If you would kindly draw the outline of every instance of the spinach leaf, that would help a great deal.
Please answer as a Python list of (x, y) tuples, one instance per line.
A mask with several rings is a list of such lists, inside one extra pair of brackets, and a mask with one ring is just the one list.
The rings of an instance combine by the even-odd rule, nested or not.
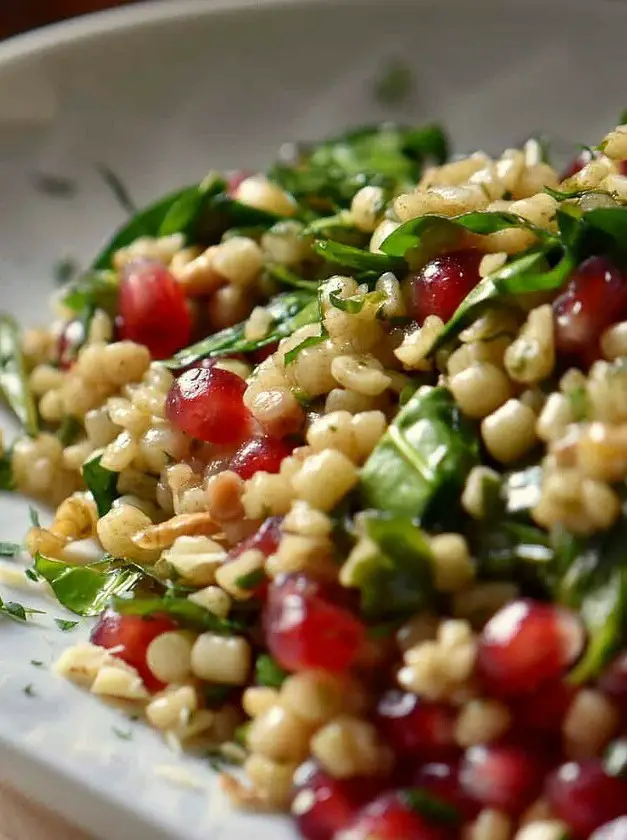
[(433, 603), (435, 596), (432, 571), (431, 554), (428, 543), (420, 529), (416, 527), (409, 517), (371, 511), (364, 514), (364, 529), (374, 551), (370, 554), (365, 550), (364, 555), (355, 565), (352, 576), (352, 585), (357, 586), (361, 594), (361, 608), (366, 619), (370, 621), (390, 620), (419, 612)]
[(306, 338), (295, 347), (286, 353), (284, 357), (284, 366), (286, 367), (293, 363), (297, 357), (301, 352), (309, 347), (311, 347), (323, 342), (326, 340), (326, 336), (322, 335), (310, 336)]
[(536, 591), (546, 594), (554, 575), (554, 564), (555, 554), (550, 544), (549, 535), (544, 531), (532, 525), (510, 519), (486, 520), (474, 526), (471, 530), (471, 542), (474, 556), (476, 557), (478, 574), (482, 579), (517, 582)]
[(476, 234), (485, 235), (511, 228), (523, 228), (535, 234), (540, 241), (556, 242), (556, 236), (515, 214), (507, 212), (485, 211), (473, 211), (453, 217), (447, 217), (436, 215), (424, 215), (403, 223), (386, 238), (379, 249), (391, 257), (404, 257), (410, 249), (418, 248), (423, 253), (430, 255), (455, 244), (465, 232)]
[[(122, 597), (114, 597), (112, 604), (116, 611), (122, 614), (146, 617), (154, 615), (169, 615), (183, 626), (189, 627), (203, 632), (207, 631), (223, 635), (232, 635), (241, 630), (240, 625), (236, 622), (220, 618), (203, 607), (183, 598), (166, 595), (162, 598), (136, 599), (129, 599)], [(122, 593), (113, 593), (119, 595)]]
[(625, 554), (625, 544), (627, 540), (627, 521), (621, 520), (608, 533), (595, 535), (588, 540), (570, 539), (561, 534), (557, 542), (557, 564), (555, 570), (554, 596), (558, 602), (579, 612), (588, 632), (588, 644), (584, 655), (570, 674), (570, 680), (578, 684), (594, 679), (623, 645), (627, 636), (627, 560)]
[(308, 280), (299, 276), (289, 269), (284, 266), (277, 264), (270, 264), (266, 269), (268, 275), (281, 284), (288, 287), (301, 289), (309, 292), (314, 295), (318, 287), (318, 282), (314, 280)]
[(290, 336), (298, 327), (319, 321), (319, 308), (317, 296), (302, 290), (278, 294), (265, 306), (274, 321), (272, 329), (263, 339), (253, 340), (246, 339), (245, 334), (246, 321), (225, 329), (200, 341), (196, 344), (182, 350), (164, 363), (169, 369), (177, 370), (188, 367), (205, 358), (212, 358), (239, 353), (248, 353), (277, 342), (282, 338)]
[(95, 309), (101, 309), (112, 316), (116, 315), (119, 284), (117, 273), (109, 269), (88, 272), (71, 283), (64, 289), (61, 301), (67, 308), (78, 314), (91, 313), (87, 319), (88, 322)]
[(4, 601), (0, 596), (0, 617), (4, 616), (19, 623), (25, 623), (32, 615), (39, 614), (43, 614), (43, 611), (26, 607), (16, 602)]
[(402, 261), (388, 255), (373, 252), (330, 240), (319, 240), (313, 243), (313, 250), (326, 260), (345, 268), (351, 269), (358, 272), (376, 272), (381, 275), (387, 271), (401, 270), (403, 265)]
[(72, 566), (61, 561), (48, 558), (41, 554), (36, 554), (34, 568), (37, 573), (47, 580), (60, 603), (72, 612), (84, 616), (98, 615), (107, 605), (112, 596), (127, 593), (133, 590), (145, 576), (142, 570), (136, 566), (120, 566), (119, 562), (111, 561), (103, 561), (83, 566)]
[(55, 618), (54, 621), (58, 628), (63, 632), (67, 632), (74, 629), (78, 626), (78, 621), (75, 621), (58, 618)]
[(20, 343), (20, 332), (15, 319), (6, 314), (0, 314), (0, 392), (8, 405), (20, 421), (26, 432), (30, 435), (36, 435), (39, 427), (38, 417), (35, 402), (29, 386), (27, 373)]
[(400, 791), (399, 797), (416, 813), (425, 819), (428, 824), (456, 825), (461, 822), (462, 817), (458, 809), (435, 795), (430, 790), (419, 788), (413, 788)]
[(577, 265), (577, 257), (568, 250), (554, 268), (549, 267), (545, 250), (531, 250), (481, 280), (477, 286), (466, 296), (440, 334), (429, 352), (434, 353), (453, 338), (486, 307), (496, 302), (526, 293), (556, 290), (564, 284)]
[(92, 455), (82, 466), (82, 473), (84, 481), (94, 498), (100, 518), (109, 512), (114, 501), (119, 495), (117, 488), (118, 474), (103, 467), (101, 463), (103, 453), (101, 449)]
[(261, 654), (257, 659), (255, 665), (255, 671), (256, 683), (259, 685), (279, 689), (289, 674), (287, 671), (280, 666), (273, 657), (267, 654)]
[(458, 505), (459, 495), (469, 471), (478, 462), (479, 444), (473, 426), (464, 418), (449, 392), (441, 387), (433, 388), (423, 387), (412, 396), (396, 417), (362, 468), (360, 481), (361, 495), (365, 506), (421, 520), (436, 508), (449, 512)]

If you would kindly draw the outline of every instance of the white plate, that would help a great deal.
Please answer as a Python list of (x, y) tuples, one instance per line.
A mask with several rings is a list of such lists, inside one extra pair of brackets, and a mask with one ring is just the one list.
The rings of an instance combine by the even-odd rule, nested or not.
[[(63, 252), (87, 262), (122, 215), (95, 170), (95, 163), (108, 164), (123, 178), (138, 201), (148, 201), (164, 191), (201, 178), (209, 168), (265, 165), (282, 141), (315, 138), (350, 124), (387, 118), (415, 121), (437, 118), (449, 126), (458, 150), (499, 149), (540, 130), (552, 134), (562, 152), (567, 141), (596, 142), (625, 106), (624, 34), (627, 29), (627, 6), (617, 2), (570, 0), (473, 0), (387, 0), (378, 3), (365, 0), (205, 0), (179, 0), (132, 7), (65, 24), (0, 45), (0, 305), (31, 323), (45, 318), (53, 262)], [(173, 756), (153, 733), (134, 724), (132, 741), (119, 738), (112, 728), (125, 732), (129, 725), (115, 713), (30, 661), (52, 662), (58, 651), (83, 631), (63, 635), (55, 627), (39, 630), (62, 611), (47, 605), (50, 615), (28, 628), (3, 621), (0, 630), (0, 775), (87, 829), (110, 840), (210, 840), (246, 838), (255, 832), (259, 840), (286, 840), (295, 835), (284, 821), (235, 815), (216, 791), (215, 778), (205, 765)], [(414, 68), (413, 94), (394, 110), (379, 105), (372, 97), (372, 86), (384, 63), (400, 57)], [(27, 502), (5, 496), (0, 503), (0, 539), (20, 541), (27, 526)], [(69, 179), (77, 186), (70, 198), (41, 195), (32, 184), (37, 172)], [(200, 784), (199, 790), (185, 789), (159, 776), (174, 765), (186, 765)], [(32, 683), (35, 697), (23, 692)]]

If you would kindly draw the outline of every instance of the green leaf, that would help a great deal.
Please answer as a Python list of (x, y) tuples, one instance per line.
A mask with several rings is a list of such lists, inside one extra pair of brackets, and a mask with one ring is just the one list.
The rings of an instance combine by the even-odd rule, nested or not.
[(20, 544), (9, 542), (0, 542), (0, 557), (6, 557), (13, 558), (21, 554), (22, 548)]
[(566, 281), (577, 265), (577, 260), (573, 253), (567, 251), (554, 268), (550, 268), (544, 250), (533, 250), (514, 260), (481, 280), (477, 286), (466, 296), (440, 334), (431, 349), (431, 355), (452, 339), (469, 323), (478, 317), (486, 307), (500, 301), (504, 302), (513, 297), (533, 292), (549, 291), (559, 289)]
[(76, 442), (82, 432), (83, 426), (77, 418), (69, 415), (66, 415), (61, 421), (61, 423), (57, 432), (57, 437), (63, 446), (66, 447)]
[(235, 584), (239, 589), (246, 590), (253, 590), (267, 579), (263, 569), (255, 569), (236, 578)]
[(112, 602), (116, 610), (122, 614), (146, 617), (154, 615), (169, 615), (183, 626), (198, 630), (202, 632), (207, 631), (223, 635), (232, 635), (241, 629), (237, 622), (222, 619), (204, 608), (185, 598), (166, 596), (162, 598), (136, 599), (128, 599), (121, 597), (115, 597)]
[(96, 271), (92, 270), (81, 276), (66, 287), (61, 298), (63, 305), (81, 316), (84, 321), (90, 318), (84, 319), (84, 313), (93, 313), (97, 309), (101, 309), (112, 316), (116, 314), (119, 285), (119, 279), (116, 272), (109, 270), (102, 270)]
[(556, 242), (555, 236), (518, 215), (507, 212), (485, 211), (473, 211), (453, 217), (446, 217), (438, 215), (424, 215), (403, 223), (386, 238), (380, 246), (380, 250), (389, 256), (399, 258), (404, 257), (410, 249), (419, 249), (427, 258), (455, 244), (465, 232), (482, 235), (486, 235), (512, 228), (523, 228), (533, 233), (542, 241)]
[(65, 256), (58, 259), (53, 266), (53, 275), (55, 286), (64, 286), (77, 276), (79, 271), (79, 267), (75, 260), (69, 256)]
[(103, 164), (97, 164), (96, 169), (105, 183), (111, 191), (115, 199), (125, 212), (130, 216), (132, 216), (137, 213), (137, 208), (127, 188), (119, 176), (109, 167)]
[(59, 602), (72, 612), (84, 616), (98, 615), (108, 604), (112, 596), (131, 592), (145, 577), (144, 571), (135, 566), (120, 566), (119, 562), (105, 561), (83, 566), (72, 566), (61, 561), (48, 558), (41, 554), (36, 554), (34, 568), (37, 573), (47, 580)]
[(341, 232), (359, 232), (352, 219), (352, 215), (346, 209), (330, 216), (324, 216), (309, 222), (302, 232), (301, 236), (314, 236), (327, 239), (335, 239), (337, 234)]
[(287, 337), (300, 327), (320, 320), (317, 296), (304, 291), (294, 291), (280, 294), (271, 299), (265, 308), (273, 318), (273, 327), (263, 339), (255, 340), (246, 339), (245, 334), (246, 321), (212, 335), (189, 347), (182, 350), (163, 364), (174, 370), (188, 367), (205, 358), (213, 358), (231, 354), (252, 352), (277, 342), (282, 338)]
[(93, 495), (98, 511), (99, 517), (103, 517), (111, 508), (113, 503), (120, 495), (117, 489), (117, 483), (119, 474), (103, 467), (101, 463), (103, 451), (99, 450), (91, 456), (82, 466), (82, 475), (86, 485)]
[(402, 261), (386, 255), (373, 252), (330, 240), (319, 240), (313, 243), (313, 250), (326, 260), (345, 268), (358, 272), (375, 272), (382, 274), (388, 271), (399, 270), (402, 266)]
[[(595, 535), (587, 540), (574, 539), (570, 542), (558, 543), (558, 560), (562, 565), (555, 569), (554, 597), (559, 603), (578, 611), (587, 629), (588, 641), (584, 655), (570, 674), (571, 681), (578, 684), (595, 679), (622, 646), (627, 635), (627, 558), (625, 554), (625, 546), (627, 539), (627, 521), (621, 520), (607, 533)], [(559, 551), (565, 545), (567, 550)]]
[(279, 689), (285, 680), (290, 674), (279, 665), (273, 657), (267, 654), (262, 654), (256, 659), (255, 670), (256, 683), (259, 685)]
[(433, 604), (434, 594), (431, 554), (427, 540), (422, 532), (409, 517), (370, 511), (364, 514), (363, 522), (365, 534), (369, 539), (363, 554), (351, 569), (351, 585), (359, 588), (361, 595), (361, 607), (366, 620), (378, 622), (414, 614)]
[(20, 337), (20, 331), (14, 318), (6, 314), (0, 314), (0, 391), (5, 401), (20, 421), (26, 432), (33, 436), (37, 434), (39, 428), (39, 424), (36, 406), (28, 381), (28, 377), (21, 348)]
[(317, 336), (310, 336), (306, 338), (295, 347), (293, 348), (284, 355), (284, 366), (286, 367), (293, 363), (300, 353), (307, 348), (312, 347), (325, 341), (327, 336), (319, 335)]
[(314, 280), (306, 280), (284, 266), (276, 264), (272, 264), (267, 266), (266, 270), (269, 276), (282, 285), (292, 288), (302, 289), (311, 293), (312, 295), (316, 293), (318, 286), (318, 282)]
[(463, 416), (449, 392), (442, 387), (432, 388), (423, 387), (415, 393), (395, 418), (361, 470), (360, 485), (362, 499), (365, 506), (421, 520), (436, 509), (449, 513), (458, 506), (460, 493), (469, 471), (479, 460), (478, 439), (473, 427)]
[(43, 611), (26, 607), (16, 602), (4, 601), (0, 596), (0, 616), (4, 616), (19, 623), (24, 623), (33, 615), (45, 613)]
[(402, 790), (399, 794), (400, 798), (416, 813), (425, 819), (429, 824), (456, 825), (461, 822), (461, 815), (457, 808), (442, 800), (427, 789), (416, 788)]
[(36, 528), (40, 528), (41, 524), (39, 514), (37, 510), (31, 504), (29, 507), (29, 517), (32, 527)]
[(122, 730), (117, 727), (113, 726), (112, 729), (113, 733), (120, 739), (126, 741), (132, 740), (133, 734), (131, 730)]
[(28, 684), (23, 688), (23, 692), (28, 698), (36, 697), (37, 695), (34, 689), (32, 684)]
[(78, 621), (67, 620), (58, 618), (55, 618), (54, 621), (58, 628), (63, 632), (67, 632), (73, 629), (78, 626)]

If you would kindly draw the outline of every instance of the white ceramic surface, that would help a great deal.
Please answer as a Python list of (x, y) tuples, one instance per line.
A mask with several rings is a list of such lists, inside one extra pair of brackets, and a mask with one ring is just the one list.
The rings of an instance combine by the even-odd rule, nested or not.
[[(624, 34), (627, 29), (627, 4), (606, 0), (472, 0), (256, 0), (180, 0), (137, 6), (65, 24), (0, 45), (0, 305), (31, 323), (45, 319), (53, 262), (66, 252), (86, 262), (122, 215), (94, 168), (97, 163), (109, 164), (124, 180), (138, 202), (147, 201), (169, 188), (200, 179), (209, 168), (265, 165), (282, 141), (315, 138), (350, 124), (387, 118), (415, 121), (437, 118), (449, 125), (459, 151), (482, 146), (492, 151), (521, 140), (534, 131), (547, 131), (563, 151), (567, 139), (593, 143), (625, 107)], [(51, 622), (63, 612), (45, 601), (46, 617), (25, 628), (3, 620), (0, 630), (0, 775), (106, 840), (240, 840), (255, 833), (259, 840), (287, 840), (295, 835), (283, 820), (234, 814), (217, 791), (214, 777), (204, 764), (173, 756), (157, 737), (50, 674), (47, 668), (61, 649), (85, 630), (62, 635)], [(372, 87), (382, 64), (399, 57), (415, 69), (413, 94), (396, 109), (384, 108), (373, 100)], [(27, 502), (16, 498), (0, 498), (0, 540), (20, 540), (28, 524)], [(33, 187), (37, 172), (69, 179), (77, 186), (71, 197), (44, 196)], [(200, 786), (193, 791), (165, 779), (175, 765), (188, 767)], [(123, 740), (113, 732), (131, 727), (132, 740)], [(15, 593), (24, 603), (37, 600), (34, 594)], [(23, 692), (32, 683), (34, 697)]]

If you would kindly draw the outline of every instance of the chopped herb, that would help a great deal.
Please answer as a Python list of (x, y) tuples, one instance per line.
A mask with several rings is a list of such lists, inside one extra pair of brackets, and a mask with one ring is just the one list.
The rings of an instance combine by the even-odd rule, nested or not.
[(10, 542), (0, 542), (0, 557), (8, 557), (12, 558), (20, 554), (22, 550), (22, 548), (19, 544)]
[(97, 164), (96, 169), (103, 179), (105, 183), (110, 189), (114, 197), (125, 212), (132, 216), (138, 212), (135, 204), (131, 198), (127, 188), (117, 174), (109, 167), (102, 164)]
[(317, 336), (310, 336), (306, 338), (296, 346), (289, 351), (284, 356), (284, 365), (286, 367), (293, 363), (301, 352), (307, 348), (315, 346), (325, 341), (327, 337), (322, 335)]
[(37, 171), (32, 174), (32, 183), (36, 190), (41, 193), (54, 198), (69, 198), (74, 196), (77, 191), (77, 183), (71, 178), (41, 171)]
[(588, 419), (589, 411), (588, 397), (586, 388), (583, 386), (577, 386), (566, 394), (572, 410), (574, 419), (577, 422), (583, 422)]
[(27, 684), (29, 685), (24, 686), (22, 690), (25, 695), (32, 698), (37, 696), (33, 686), (32, 684)]
[(26, 607), (18, 603), (5, 601), (0, 596), (0, 616), (5, 616), (19, 623), (25, 623), (32, 615), (39, 614), (43, 614), (43, 611)]
[(431, 824), (456, 825), (461, 822), (461, 815), (458, 809), (438, 797), (428, 790), (420, 788), (401, 790), (399, 796), (411, 809)]
[(34, 582), (39, 582), (41, 578), (36, 571), (32, 568), (27, 568), (25, 571), (25, 576), (30, 580)]
[(29, 514), (30, 520), (32, 527), (36, 528), (40, 528), (41, 524), (39, 514), (37, 510), (31, 505), (29, 507)]
[(14, 318), (5, 314), (0, 314), (0, 391), (7, 404), (19, 420), (27, 433), (32, 436), (37, 434), (39, 426), (39, 419), (33, 395), (30, 388), (26, 366), (21, 347), (20, 331)]
[(84, 481), (94, 498), (100, 518), (107, 514), (111, 508), (114, 501), (119, 495), (117, 488), (119, 474), (101, 466), (103, 451), (99, 450), (91, 456), (82, 466), (82, 473)]
[(58, 430), (57, 431), (57, 437), (64, 447), (70, 446), (77, 440), (81, 433), (83, 427), (78, 419), (67, 414), (62, 420)]
[(395, 105), (406, 99), (411, 92), (413, 81), (412, 69), (408, 63), (401, 59), (393, 59), (383, 66), (379, 75), (375, 80), (373, 91), (375, 99), (383, 105)]
[(242, 747), (246, 747), (248, 732), (250, 728), (250, 722), (246, 722), (238, 726), (235, 731), (234, 736), (234, 741)]
[(54, 621), (57, 626), (61, 631), (65, 632), (69, 631), (73, 629), (78, 625), (78, 621), (68, 620), (57, 618), (55, 618)]
[(35, 667), (41, 667), (44, 665), (43, 661), (39, 660), (31, 660), (31, 665), (33, 665)]
[(128, 741), (132, 740), (133, 734), (131, 730), (123, 730), (115, 726), (112, 726), (112, 730), (115, 735), (121, 740)]
[(223, 635), (230, 635), (242, 629), (237, 622), (220, 618), (204, 608), (185, 598), (168, 596), (161, 598), (127, 600), (120, 597), (113, 598), (113, 603), (117, 611), (124, 614), (145, 616), (145, 617), (157, 614), (169, 615), (185, 626), (203, 631), (208, 631)]
[(255, 670), (256, 681), (259, 685), (278, 689), (289, 675), (287, 671), (280, 666), (273, 657), (267, 654), (262, 654), (256, 659)]
[(263, 569), (259, 568), (253, 570), (238, 577), (235, 582), (235, 585), (242, 590), (253, 590), (267, 579)]
[(68, 283), (76, 277), (79, 271), (79, 267), (77, 263), (73, 258), (66, 256), (67, 257), (62, 257), (53, 265), (53, 276), (55, 285), (62, 286)]

